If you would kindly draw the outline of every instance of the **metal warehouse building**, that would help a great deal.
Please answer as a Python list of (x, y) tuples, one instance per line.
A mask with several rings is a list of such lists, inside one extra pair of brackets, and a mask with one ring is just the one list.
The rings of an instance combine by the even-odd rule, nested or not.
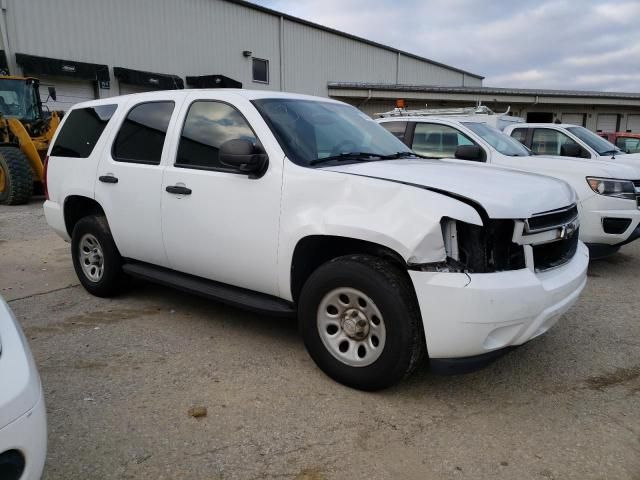
[(471, 105), (481, 101), (497, 110), (511, 106), (513, 113), (535, 121), (562, 121), (582, 124), (592, 129), (640, 131), (640, 94), (611, 94), (600, 92), (564, 92), (545, 90), (496, 89), (482, 86), (482, 76), (239, 0), (13, 0), (0, 0), (0, 70), (15, 75), (31, 75), (41, 79), (43, 99), (50, 84), (57, 88), (57, 102), (48, 101), (49, 109), (66, 109), (80, 101), (148, 90), (196, 87), (236, 87), (290, 91), (338, 98), (355, 105), (370, 114), (391, 109), (397, 98), (405, 98), (409, 107)]
[(59, 107), (64, 108), (82, 100), (154, 89), (181, 88), (188, 86), (241, 86), (245, 88), (281, 90), (327, 96), (329, 81), (396, 83), (423, 83), (451, 86), (480, 86), (483, 77), (385, 46), (311, 23), (239, 0), (109, 0), (2, 0), (2, 41), (6, 66), (11, 74), (29, 74), (57, 87)]

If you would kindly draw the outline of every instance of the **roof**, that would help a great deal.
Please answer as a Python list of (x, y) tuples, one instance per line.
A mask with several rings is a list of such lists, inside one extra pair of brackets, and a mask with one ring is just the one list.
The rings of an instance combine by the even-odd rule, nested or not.
[(324, 31), (360, 42), (411, 58), (422, 61), (460, 73), (480, 79), (484, 79), (486, 77), (467, 71), (439, 62), (408, 52), (401, 50), (367, 39), (338, 30), (321, 25), (316, 23), (293, 16), (243, 0), (226, 0), (226, 1), (269, 14), (297, 23)]
[(82, 108), (100, 105), (127, 103), (132, 98), (140, 99), (140, 101), (149, 101), (162, 100), (181, 99), (188, 95), (196, 94), (204, 99), (213, 99), (208, 95), (214, 93), (216, 98), (229, 100), (234, 99), (243, 98), (247, 100), (272, 99), (278, 98), (314, 101), (328, 103), (341, 104), (342, 102), (334, 99), (303, 94), (292, 93), (268, 90), (256, 90), (225, 88), (212, 88), (208, 89), (187, 89), (157, 90), (103, 98), (90, 100), (75, 104), (72, 108)]
[(378, 90), (387, 90), (406, 92), (449, 93), (474, 94), (520, 95), (535, 96), (560, 97), (593, 98), (592, 97), (640, 100), (640, 93), (624, 92), (614, 92), (574, 90), (534, 89), (509, 88), (493, 87), (458, 87), (438, 86), (407, 84), (388, 84), (372, 83), (350, 82), (329, 82), (328, 87), (331, 89), (355, 89)]

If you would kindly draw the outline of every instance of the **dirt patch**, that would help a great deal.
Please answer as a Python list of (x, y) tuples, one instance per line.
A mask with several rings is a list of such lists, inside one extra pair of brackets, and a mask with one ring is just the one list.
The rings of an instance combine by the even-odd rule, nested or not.
[(29, 336), (40, 334), (55, 333), (61, 333), (79, 328), (83, 328), (94, 327), (98, 325), (109, 325), (140, 317), (159, 314), (162, 310), (159, 306), (140, 309), (117, 309), (102, 311), (90, 312), (83, 314), (69, 316), (61, 322), (40, 326), (32, 326), (24, 328), (25, 334)]
[(300, 473), (296, 475), (295, 480), (323, 480), (326, 478), (324, 474), (320, 469), (316, 468), (310, 468), (306, 469), (303, 469)]
[(640, 366), (634, 366), (636, 367), (624, 368), (619, 368), (612, 372), (597, 376), (590, 377), (586, 382), (588, 387), (594, 390), (603, 390), (610, 387), (618, 385), (640, 378)]

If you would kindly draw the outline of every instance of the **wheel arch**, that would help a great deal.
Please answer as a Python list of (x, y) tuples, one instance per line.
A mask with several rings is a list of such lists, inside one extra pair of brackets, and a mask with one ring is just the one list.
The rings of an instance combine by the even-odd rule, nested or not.
[(71, 237), (75, 226), (80, 219), (90, 215), (105, 215), (104, 209), (102, 207), (96, 200), (85, 196), (77, 195), (71, 195), (65, 199), (63, 208), (65, 227), (69, 237)]
[(400, 253), (385, 245), (355, 238), (334, 235), (314, 234), (299, 239), (294, 249), (290, 266), (290, 288), (293, 301), (297, 302), (303, 286), (312, 273), (321, 265), (335, 258), (352, 254), (367, 254), (385, 259), (397, 266), (408, 275), (406, 262)]

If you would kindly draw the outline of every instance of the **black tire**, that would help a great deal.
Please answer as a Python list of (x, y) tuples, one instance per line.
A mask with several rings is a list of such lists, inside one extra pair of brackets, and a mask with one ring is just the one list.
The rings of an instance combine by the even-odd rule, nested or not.
[[(105, 215), (92, 215), (80, 219), (76, 224), (72, 233), (71, 251), (74, 268), (81, 284), (90, 293), (99, 297), (111, 297), (120, 292), (127, 284), (127, 278), (122, 269), (123, 262), (112, 236)], [(94, 279), (89, 277), (82, 265), (83, 261), (81, 253), (81, 243), (83, 239), (92, 237), (97, 241), (101, 254), (103, 269), (100, 278)]]
[[(299, 325), (308, 352), (319, 368), (336, 381), (357, 389), (373, 391), (389, 387), (411, 374), (419, 364), (426, 351), (421, 318), (414, 291), (406, 272), (388, 261), (370, 255), (351, 255), (337, 258), (320, 266), (309, 278), (302, 289), (298, 305)], [(334, 292), (342, 288), (354, 289), (368, 296), (383, 317), (383, 325), (386, 330), (386, 340), (379, 356), (370, 365), (358, 366), (349, 365), (340, 360), (326, 346), (319, 333), (318, 320), (321, 304)]]
[(33, 178), (30, 166), (28, 160), (18, 148), (12, 147), (0, 147), (0, 188), (0, 204), (12, 205), (26, 204), (32, 196), (33, 188)]

